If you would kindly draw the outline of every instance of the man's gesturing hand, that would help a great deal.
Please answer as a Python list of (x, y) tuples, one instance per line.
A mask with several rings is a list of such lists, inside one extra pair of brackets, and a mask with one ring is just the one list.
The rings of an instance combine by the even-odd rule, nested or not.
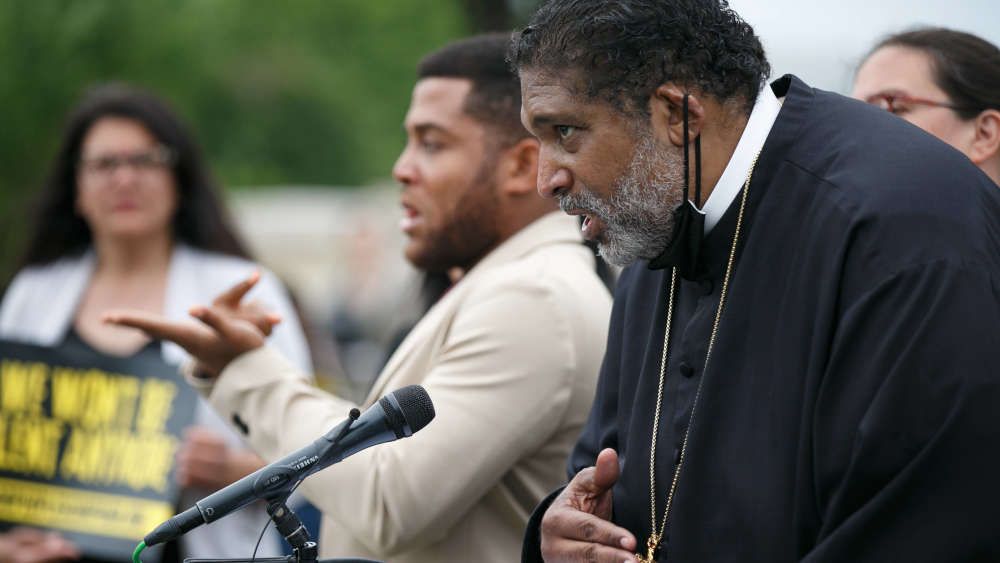
[(184, 348), (197, 361), (199, 369), (211, 375), (217, 375), (237, 356), (262, 346), (274, 326), (280, 322), (280, 318), (254, 303), (246, 304), (241, 303), (243, 297), (259, 281), (259, 273), (255, 272), (248, 278), (218, 296), (209, 307), (192, 307), (190, 314), (205, 324), (167, 320), (162, 316), (139, 311), (111, 311), (104, 314), (104, 322), (140, 329), (155, 338), (172, 341)]
[(636, 539), (630, 532), (611, 523), (612, 507), (611, 487), (617, 481), (619, 473), (617, 453), (611, 449), (606, 449), (599, 453), (595, 466), (580, 471), (546, 511), (541, 524), (541, 550), (544, 560), (550, 563), (573, 562), (635, 562)]

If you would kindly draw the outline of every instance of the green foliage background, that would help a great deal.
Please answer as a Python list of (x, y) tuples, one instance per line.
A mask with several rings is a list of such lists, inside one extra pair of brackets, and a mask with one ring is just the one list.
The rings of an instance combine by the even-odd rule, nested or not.
[(387, 177), (404, 139), (401, 124), (415, 77), (415, 64), (423, 54), (449, 41), (481, 29), (508, 29), (531, 9), (532, 1), (518, 0), (490, 4), (489, 0), (296, 0), (292, 1), (206, 0), (12, 0), (0, 3), (0, 187), (0, 287), (8, 281), (21, 248), (34, 194), (43, 182), (68, 111), (86, 88), (107, 80), (124, 80), (155, 91), (171, 102), (194, 131), (218, 179), (225, 186), (318, 185), (360, 186)]

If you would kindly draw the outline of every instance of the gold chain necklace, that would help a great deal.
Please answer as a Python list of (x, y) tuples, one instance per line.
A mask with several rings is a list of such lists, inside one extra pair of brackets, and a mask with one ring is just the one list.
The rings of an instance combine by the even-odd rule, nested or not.
[(682, 442), (680, 454), (668, 494), (662, 522), (657, 530), (655, 491), (655, 454), (669, 344), (677, 273), (676, 267), (672, 268), (664, 341), (661, 362), (655, 415), (653, 423), (650, 463), (651, 518), (652, 522), (651, 533), (647, 541), (647, 553), (644, 557), (638, 553), (635, 554), (639, 561), (645, 563), (654, 563), (657, 551), (663, 536), (682, 466), (685, 458), (686, 448), (691, 428), (694, 422), (695, 413), (720, 321), (734, 259), (749, 187), (753, 172), (760, 154), (759, 149), (753, 160), (744, 185), (737, 221), (714, 322), (701, 377), (692, 406), (692, 409)]

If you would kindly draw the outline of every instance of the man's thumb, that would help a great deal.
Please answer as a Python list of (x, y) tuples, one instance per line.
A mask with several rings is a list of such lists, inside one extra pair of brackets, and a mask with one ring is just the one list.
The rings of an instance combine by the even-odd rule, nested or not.
[(618, 457), (616, 451), (610, 448), (606, 448), (599, 453), (595, 464), (594, 485), (601, 489), (610, 489), (617, 480), (619, 475)]

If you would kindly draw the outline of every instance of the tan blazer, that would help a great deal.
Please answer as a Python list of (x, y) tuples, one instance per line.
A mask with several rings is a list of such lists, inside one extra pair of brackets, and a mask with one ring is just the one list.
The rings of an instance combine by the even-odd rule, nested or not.
[[(390, 359), (361, 408), (369, 406), (387, 392), (409, 384), (424, 385), (436, 408), (436, 419), (412, 437), (368, 448), (306, 479), (299, 490), (324, 513), (319, 548), (322, 557), (362, 556), (394, 563), (511, 562), (519, 560), (523, 530), (532, 508), (549, 492), (565, 481), (565, 462), (589, 412), (605, 344), (611, 296), (595, 275), (594, 258), (582, 244), (576, 219), (555, 212), (537, 220), (498, 247), (467, 273), (419, 322)], [(248, 441), (265, 459), (274, 460), (308, 444), (343, 420), (353, 404), (311, 386), (273, 350), (264, 347), (238, 358), (221, 374), (210, 393), (211, 404), (228, 420), (236, 412), (249, 427)]]

